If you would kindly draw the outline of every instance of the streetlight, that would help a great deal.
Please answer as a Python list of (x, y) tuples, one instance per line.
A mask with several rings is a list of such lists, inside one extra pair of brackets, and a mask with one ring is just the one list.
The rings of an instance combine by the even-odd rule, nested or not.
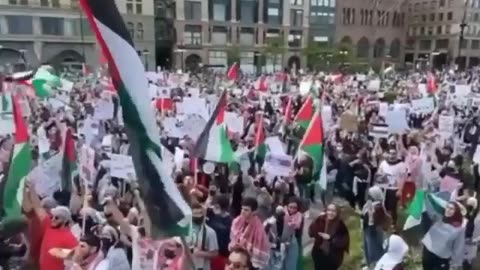
[(341, 57), (341, 63), (342, 67), (343, 67), (345, 60), (349, 53), (348, 50), (344, 49), (341, 49), (338, 53)]
[(145, 68), (148, 72), (148, 56), (150, 53), (148, 49), (144, 49), (143, 52), (145, 67)]

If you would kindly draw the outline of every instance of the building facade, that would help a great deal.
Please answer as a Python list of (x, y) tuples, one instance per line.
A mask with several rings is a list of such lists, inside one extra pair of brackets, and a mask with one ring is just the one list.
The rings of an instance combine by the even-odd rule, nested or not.
[(335, 43), (335, 27), (336, 5), (337, 0), (310, 0), (309, 36), (309, 40), (315, 42), (323, 42), (332, 44)]
[(309, 0), (177, 0), (176, 5), (176, 17), (175, 21), (176, 39), (174, 49), (175, 67), (180, 68), (194, 67), (200, 64), (209, 65), (228, 66), (234, 60), (238, 60), (243, 71), (250, 72), (257, 72), (262, 66), (266, 71), (280, 70), (289, 65), (301, 66), (303, 61), (302, 48), (306, 45), (309, 25)]
[[(0, 0), (0, 65), (21, 69), (24, 66), (33, 67), (46, 62), (56, 66), (77, 66), (84, 62), (92, 66), (98, 66), (98, 61), (100, 54), (95, 38), (85, 17), (80, 10), (76, 0)], [(153, 6), (153, 0), (118, 0), (117, 5), (124, 18), (128, 28), (133, 37), (139, 53), (146, 66), (155, 67), (154, 25)]]
[(406, 15), (407, 0), (337, 0), (336, 7), (336, 28), (335, 38), (337, 43), (351, 48), (351, 52), (358, 61), (372, 64), (380, 64), (386, 61), (397, 62), (402, 62), (403, 58), (404, 50)]
[[(461, 68), (473, 66), (480, 64), (479, 60), (480, 48), (480, 0), (468, 0), (464, 1), (452, 0), (437, 0), (429, 1), (411, 0), (408, 5), (409, 21), (406, 43), (406, 61), (413, 62), (424, 61), (436, 67), (440, 67), (444, 65), (456, 63)], [(461, 42), (462, 31), (463, 33), (463, 42)]]

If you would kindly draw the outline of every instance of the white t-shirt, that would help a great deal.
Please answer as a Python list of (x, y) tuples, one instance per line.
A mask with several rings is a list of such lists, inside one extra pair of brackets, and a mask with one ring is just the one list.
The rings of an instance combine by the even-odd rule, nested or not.
[(388, 179), (388, 184), (387, 189), (398, 189), (398, 184), (402, 177), (404, 177), (407, 169), (405, 164), (404, 162), (400, 162), (393, 165), (390, 164), (385, 160), (380, 163), (379, 168), (380, 173), (387, 175)]
[(138, 240), (140, 237), (137, 226), (131, 225), (130, 226), (131, 248), (132, 248), (132, 269), (140, 269), (140, 260), (139, 253)]

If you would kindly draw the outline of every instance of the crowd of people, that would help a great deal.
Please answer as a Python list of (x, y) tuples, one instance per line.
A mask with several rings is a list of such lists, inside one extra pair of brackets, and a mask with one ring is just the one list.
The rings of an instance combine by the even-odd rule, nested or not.
[[(224, 73), (214, 72), (189, 73), (160, 71), (147, 73), (151, 89), (137, 89), (151, 95), (152, 104), (143, 104), (155, 111), (161, 131), (161, 144), (171, 160), (166, 168), (193, 213), (187, 236), (152, 240), (150, 217), (145, 199), (134, 175), (119, 178), (114, 156), (130, 156), (130, 141), (124, 129), (119, 98), (105, 75), (62, 73), (60, 83), (48, 97), (39, 97), (35, 87), (12, 79), (15, 75), (3, 74), (2, 100), (11, 97), (13, 117), (2, 119), (0, 127), (8, 130), (9, 121), (17, 125), (14, 131), (0, 132), (0, 163), (2, 200), (14, 193), (21, 206), (21, 215), (11, 216), (4, 211), (0, 226), (0, 269), (81, 270), (138, 270), (181, 269), (208, 270), (307, 270), (306, 262), (312, 261), (314, 270), (340, 270), (351, 251), (351, 230), (361, 230), (363, 261), (347, 269), (400, 270), (422, 269), (427, 270), (474, 269), (480, 235), (477, 194), (480, 182), (478, 141), (480, 136), (479, 105), (476, 101), (480, 74), (476, 69), (466, 72), (444, 70), (430, 73), (420, 71), (358, 74), (329, 74), (300, 71), (254, 76), (240, 75), (227, 83)], [(199, 158), (195, 152), (197, 141), (210, 118), (215, 116), (223, 94), (229, 102), (223, 113), (236, 116), (224, 126), (234, 158), (229, 163), (213, 162)], [(19, 130), (18, 111), (27, 126), (31, 164), (25, 173), (13, 166)], [(301, 146), (312, 131), (321, 134), (321, 157), (308, 155)], [(77, 174), (72, 177), (66, 175), (65, 156), (71, 157), (68, 146), (72, 146)], [(16, 191), (6, 184), (14, 174), (25, 175), (24, 182)], [(406, 263), (412, 252), (421, 252), (421, 261), (417, 267)], [(312, 125), (315, 112), (321, 113), (322, 129)], [(403, 239), (413, 228), (417, 230), (412, 244)], [(305, 126), (302, 122), (305, 112), (310, 112)], [(5, 114), (8, 99), (1, 107)], [(321, 158), (321, 170), (315, 161)]]

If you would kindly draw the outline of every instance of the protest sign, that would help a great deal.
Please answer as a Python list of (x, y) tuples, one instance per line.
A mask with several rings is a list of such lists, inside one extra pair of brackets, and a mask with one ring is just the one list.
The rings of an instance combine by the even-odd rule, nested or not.
[(185, 135), (189, 136), (192, 140), (196, 141), (205, 127), (207, 122), (206, 121), (203, 117), (197, 114), (190, 114), (185, 117), (185, 119), (180, 123), (178, 123), (180, 129), (183, 135)]
[(2, 100), (2, 102), (0, 102), (0, 135), (4, 135), (14, 133), (15, 129), (14, 121), (13, 116), (13, 107), (12, 100), (10, 95), (4, 94), (6, 96), (0, 96)]
[(84, 182), (90, 186), (92, 186), (94, 182), (95, 172), (94, 162), (95, 158), (95, 151), (90, 147), (86, 145), (83, 145), (80, 152), (79, 162), (80, 164), (80, 168), (79, 173), (81, 178)]
[(109, 120), (113, 118), (114, 116), (114, 105), (112, 101), (110, 100), (103, 99), (99, 99), (95, 104), (94, 111), (94, 119), (99, 121), (104, 120)]
[(438, 125), (438, 129), (440, 134), (443, 138), (447, 138), (453, 135), (454, 129), (454, 116), (446, 115), (440, 115), (439, 118)]
[(370, 91), (379, 91), (380, 89), (380, 87), (381, 81), (377, 79), (378, 80), (373, 80), (369, 81), (367, 88)]
[(389, 133), (388, 130), (388, 125), (386, 124), (372, 124), (372, 128), (369, 133), (369, 135), (375, 138), (388, 138)]
[(266, 138), (264, 143), (267, 147), (268, 151), (269, 151), (274, 154), (285, 155), (286, 153), (283, 144), (278, 136), (271, 136), (273, 137), (268, 137)]
[(293, 163), (292, 157), (288, 155), (284, 154), (285, 155), (278, 154), (268, 153), (265, 158), (264, 168), (267, 173), (273, 175), (278, 176), (282, 176), (286, 177), (290, 175), (292, 169)]
[(111, 154), (110, 159), (111, 157), (110, 164), (110, 174), (112, 177), (116, 177), (129, 180), (137, 178), (136, 177), (136, 175), (133, 163), (132, 157), (127, 155), (115, 154)]
[(408, 129), (408, 123), (406, 117), (406, 111), (402, 109), (398, 108), (392, 108), (394, 109), (388, 111), (386, 117), (385, 116), (385, 121), (388, 126), (388, 129), (389, 133), (397, 134), (401, 134), (407, 131)]
[(244, 121), (241, 115), (236, 114), (238, 113), (232, 112), (226, 112), (224, 116), (225, 116), (224, 121), (225, 119), (226, 127), (227, 125), (229, 131), (233, 133), (243, 133), (244, 127)]
[(411, 102), (412, 108), (412, 112), (418, 114), (425, 114), (433, 112), (435, 107), (434, 98), (432, 97), (424, 97), (424, 98), (413, 100)]
[(57, 153), (35, 167), (29, 174), (29, 178), (33, 185), (37, 194), (41, 197), (52, 197), (54, 192), (61, 190), (61, 177), (60, 173), (62, 168), (63, 155), (58, 153)]
[(310, 80), (306, 81), (302, 81), (300, 84), (300, 86), (299, 91), (301, 95), (305, 95), (309, 93), (312, 85), (312, 81)]

